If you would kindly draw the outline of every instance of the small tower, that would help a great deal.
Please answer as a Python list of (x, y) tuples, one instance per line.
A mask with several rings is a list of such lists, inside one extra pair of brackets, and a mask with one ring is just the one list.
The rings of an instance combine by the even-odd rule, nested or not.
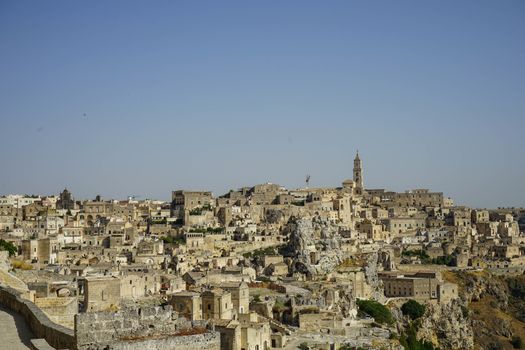
[(356, 194), (361, 195), (363, 192), (364, 188), (363, 184), (362, 169), (362, 163), (357, 150), (356, 156), (354, 160), (353, 177), (354, 182), (355, 186), (355, 190)]

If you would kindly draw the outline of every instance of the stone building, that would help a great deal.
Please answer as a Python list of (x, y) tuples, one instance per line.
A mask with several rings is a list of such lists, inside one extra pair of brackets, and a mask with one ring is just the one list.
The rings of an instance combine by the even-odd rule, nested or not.
[(442, 208), (450, 205), (450, 199), (448, 200), (444, 197), (442, 192), (431, 192), (427, 189), (416, 189), (412, 190), (409, 190), (403, 193), (396, 193), (393, 198), (393, 201), (395, 205), (403, 207), (412, 206), (420, 208), (427, 207), (437, 207)]
[(255, 313), (249, 313), (245, 314), (239, 315), (239, 319), (241, 330), (241, 349), (252, 350), (265, 350), (271, 348), (271, 331), (269, 323), (260, 316)]
[(204, 291), (201, 295), (202, 301), (202, 311), (203, 319), (232, 319), (233, 315), (233, 306), (231, 293), (223, 289), (219, 288), (213, 288), (213, 289)]
[(399, 233), (403, 233), (409, 231), (414, 231), (420, 229), (424, 229), (426, 226), (426, 217), (420, 216), (422, 217), (394, 217), (384, 220), (387, 230), (394, 234)]
[(175, 293), (171, 296), (170, 303), (174, 310), (187, 319), (192, 321), (201, 320), (202, 318), (202, 299), (199, 293), (191, 291), (183, 291)]
[(22, 250), (21, 252), (24, 260), (28, 260), (42, 263), (47, 264), (56, 263), (58, 258), (59, 246), (58, 241), (56, 237), (47, 237), (47, 238), (24, 240), (22, 242)]
[(134, 299), (146, 296), (146, 286), (144, 276), (139, 275), (135, 274), (128, 274), (121, 277), (120, 280), (120, 292), (121, 298), (126, 299)]
[(233, 307), (234, 319), (237, 315), (247, 313), (249, 310), (249, 288), (247, 282), (223, 282), (216, 286), (230, 293), (231, 295), (231, 300)]
[(205, 247), (204, 234), (200, 232), (186, 232), (185, 235), (186, 247), (190, 250), (200, 250), (205, 249)]
[(104, 311), (116, 308), (120, 305), (121, 293), (121, 284), (120, 279), (112, 276), (106, 276), (102, 277), (85, 277), (79, 280), (79, 284), (83, 285), (81, 288), (83, 291), (84, 299), (82, 311), (86, 312), (99, 311)]
[(398, 273), (394, 272), (381, 272), (379, 276), (383, 283), (384, 289), (384, 293), (386, 297), (395, 297), (410, 298), (423, 301), (434, 299), (447, 301), (458, 296), (458, 287), (456, 284), (439, 281), (437, 273), (433, 272)]
[(473, 224), (484, 223), (486, 223), (490, 221), (489, 212), (488, 210), (483, 210), (475, 209), (477, 210), (472, 210), (471, 215), (471, 220)]
[(172, 216), (173, 216), (183, 221), (185, 214), (185, 212), (200, 208), (207, 206), (211, 206), (213, 203), (213, 197), (211, 192), (207, 191), (190, 191), (178, 190), (172, 192), (172, 202), (171, 206), (172, 210)]
[(112, 203), (103, 201), (97, 195), (97, 199), (93, 201), (87, 201), (83, 202), (83, 210), (84, 212), (82, 216), (86, 222), (89, 227), (95, 224), (97, 220), (101, 220), (99, 219), (111, 216), (112, 212)]
[(65, 188), (61, 193), (56, 203), (56, 207), (57, 209), (68, 210), (74, 210), (75, 208), (75, 202), (73, 198), (71, 193)]
[(357, 230), (362, 233), (366, 234), (367, 239), (378, 241), (385, 241), (388, 237), (388, 232), (384, 232), (382, 224), (375, 223), (370, 220), (365, 219), (365, 220), (357, 224)]
[(497, 258), (504, 259), (508, 259), (518, 257), (521, 255), (519, 246), (515, 245), (496, 245), (498, 246), (493, 246), (493, 252), (495, 257)]
[(277, 347), (277, 341), (272, 342), (272, 334), (269, 322), (265, 319), (254, 312), (240, 315), (239, 320), (210, 320), (214, 327), (221, 335), (221, 350), (265, 350)]

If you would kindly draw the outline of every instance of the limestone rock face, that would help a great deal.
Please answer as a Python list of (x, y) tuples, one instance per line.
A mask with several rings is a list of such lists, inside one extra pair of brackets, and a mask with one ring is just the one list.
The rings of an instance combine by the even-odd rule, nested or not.
[(352, 289), (348, 287), (344, 288), (341, 288), (339, 292), (339, 298), (338, 302), (334, 304), (334, 309), (341, 314), (344, 318), (348, 318), (355, 319), (357, 315), (357, 308), (354, 294)]
[(292, 268), (292, 272), (298, 272), (311, 277), (315, 275), (326, 274), (330, 273), (341, 263), (343, 256), (341, 253), (341, 237), (338, 232), (338, 227), (328, 221), (325, 221), (318, 218), (304, 217), (298, 219), (291, 219), (286, 228), (290, 233), (289, 243), (287, 249), (291, 254), (293, 259)]
[(463, 273), (462, 276), (465, 280), (465, 287), (464, 296), (467, 302), (475, 301), (479, 301), (483, 295), (489, 295), (494, 297), (499, 309), (506, 310), (508, 307), (509, 298), (508, 296), (509, 292), (506, 284), (497, 279), (492, 278), (489, 276), (478, 275)]
[(265, 213), (265, 218), (266, 222), (273, 224), (280, 223), (284, 218), (284, 214), (281, 210), (275, 209), (267, 209)]
[(379, 259), (380, 255), (378, 252), (374, 252), (367, 255), (367, 262), (365, 266), (365, 275), (367, 283), (371, 288), (371, 294), (372, 299), (376, 300), (382, 303), (386, 302), (386, 298), (384, 294), (383, 284), (381, 280), (379, 279), (378, 274), (380, 263)]
[(435, 345), (442, 349), (473, 349), (474, 345), (474, 335), (470, 319), (464, 313), (465, 306), (463, 301), (459, 299), (455, 299), (447, 303), (427, 305), (427, 311), (421, 320), (421, 324), (417, 335), (419, 339), (423, 339), (431, 342)]
[(0, 251), (0, 269), (3, 270), (8, 270), (11, 268), (9, 260), (9, 253), (6, 251)]
[[(331, 273), (347, 259), (356, 258), (341, 249), (343, 239), (339, 233), (339, 228), (336, 224), (318, 217), (302, 217), (297, 219), (292, 217), (285, 228), (290, 237), (286, 249), (291, 261), (290, 272), (302, 274), (309, 278), (327, 275)], [(359, 255), (358, 259), (363, 261), (361, 267), (366, 281), (366, 297), (382, 302), (386, 300), (383, 290), (383, 285), (378, 276), (378, 272), (384, 269), (385, 261), (389, 263), (390, 257), (389, 252), (378, 251)]]

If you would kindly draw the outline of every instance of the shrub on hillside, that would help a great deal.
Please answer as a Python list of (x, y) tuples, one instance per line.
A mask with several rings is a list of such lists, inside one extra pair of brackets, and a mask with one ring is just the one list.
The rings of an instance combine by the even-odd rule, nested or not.
[(393, 324), (394, 320), (392, 315), (390, 311), (387, 307), (376, 301), (372, 300), (361, 300), (359, 299), (356, 301), (360, 312), (367, 314), (374, 318), (377, 323), (384, 324)]
[(511, 342), (512, 345), (514, 349), (522, 349), (523, 347), (523, 342), (521, 337), (519, 336), (513, 336)]
[(408, 316), (413, 320), (415, 320), (423, 316), (425, 312), (425, 306), (412, 299), (410, 299), (410, 300), (403, 304), (401, 308), (403, 315)]

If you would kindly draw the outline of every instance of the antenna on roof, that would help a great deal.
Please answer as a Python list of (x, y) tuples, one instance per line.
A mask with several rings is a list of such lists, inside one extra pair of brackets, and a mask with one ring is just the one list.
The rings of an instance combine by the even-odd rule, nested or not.
[(310, 176), (308, 173), (306, 176), (306, 187), (308, 190), (310, 180)]

